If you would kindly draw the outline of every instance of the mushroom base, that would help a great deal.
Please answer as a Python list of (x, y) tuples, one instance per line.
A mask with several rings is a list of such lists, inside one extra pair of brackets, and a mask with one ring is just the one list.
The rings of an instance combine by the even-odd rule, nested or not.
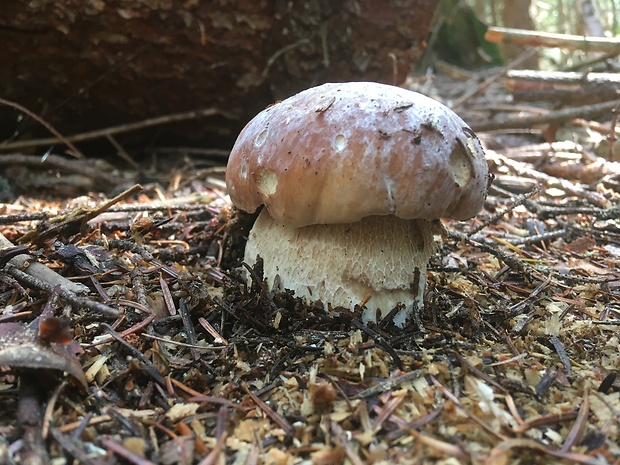
[(245, 263), (253, 265), (259, 255), (264, 261), (264, 276), (270, 290), (278, 283), (280, 289), (290, 289), (298, 296), (314, 301), (322, 301), (328, 309), (339, 307), (351, 308), (364, 302), (363, 321), (368, 322), (384, 317), (397, 306), (402, 306), (394, 318), (394, 323), (399, 327), (403, 326), (416, 305), (422, 309), (428, 259), (436, 252), (435, 235), (441, 234), (441, 223), (418, 219), (406, 220), (391, 216), (373, 216), (352, 224), (313, 225), (295, 228), (278, 223), (263, 209), (250, 232), (245, 252)]

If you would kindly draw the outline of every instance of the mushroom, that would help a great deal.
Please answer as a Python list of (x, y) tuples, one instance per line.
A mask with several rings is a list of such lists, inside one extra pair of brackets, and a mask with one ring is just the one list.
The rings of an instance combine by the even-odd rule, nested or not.
[(397, 308), (393, 322), (401, 328), (415, 308), (422, 309), (427, 263), (436, 250), (436, 237), (443, 231), (439, 218), (469, 219), (478, 213), (484, 204), (488, 181), (488, 168), (479, 140), (463, 120), (447, 107), (428, 97), (397, 87), (369, 82), (327, 83), (304, 91), (263, 110), (241, 131), (231, 152), (226, 173), (226, 183), (232, 203), (239, 209), (251, 213), (264, 206), (249, 234), (244, 259), (250, 266), (262, 257), (264, 277), (270, 289), (277, 287), (293, 290), (297, 296), (324, 303), (326, 310), (364, 304), (363, 321), (375, 321)]

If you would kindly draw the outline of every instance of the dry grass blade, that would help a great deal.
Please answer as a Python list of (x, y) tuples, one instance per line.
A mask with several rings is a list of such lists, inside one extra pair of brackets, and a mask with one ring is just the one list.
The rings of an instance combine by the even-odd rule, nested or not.
[(292, 426), (281, 415), (276, 412), (268, 405), (257, 396), (249, 390), (247, 385), (244, 381), (241, 385), (243, 389), (251, 398), (258, 407), (273, 421), (284, 430), (287, 436), (291, 436), (293, 432)]
[(160, 273), (159, 280), (160, 286), (168, 312), (172, 316), (177, 315), (177, 310), (175, 306), (173, 297), (171, 292), (166, 281), (164, 280), (162, 275)]
[(198, 465), (212, 465), (216, 464), (219, 460), (223, 450), (227, 435), (225, 431), (216, 442), (214, 447), (211, 452), (198, 463)]
[(552, 414), (540, 417), (525, 421), (514, 429), (516, 433), (523, 433), (527, 431), (532, 428), (543, 426), (550, 425), (562, 422), (575, 420), (578, 416), (578, 412), (570, 411), (572, 412), (567, 412)]
[(557, 451), (544, 446), (544, 445), (531, 439), (518, 438), (504, 441), (494, 448), (491, 451), (485, 462), (486, 465), (494, 465), (498, 463), (505, 463), (506, 459), (506, 454), (513, 449), (521, 448), (534, 450), (556, 458), (585, 465), (603, 465), (607, 461), (595, 458), (585, 454)]
[(136, 454), (120, 444), (113, 440), (109, 438), (102, 438), (98, 440), (107, 448), (107, 449), (120, 456), (131, 463), (135, 465), (155, 465), (154, 463)]
[(498, 438), (504, 441), (507, 440), (507, 437), (497, 431), (478, 417), (465, 408), (454, 395), (433, 376), (431, 376), (432, 381), (434, 385), (438, 387), (444, 396), (453, 402), (455, 406), (459, 408), (466, 415), (480, 426), (489, 433)]
[(228, 343), (212, 325), (203, 317), (199, 317), (198, 321), (201, 326), (214, 338), (214, 342), (220, 343), (224, 346), (228, 346)]
[(388, 420), (393, 413), (403, 401), (405, 397), (403, 394), (398, 396), (394, 397), (388, 401), (377, 416), (372, 423), (372, 429), (377, 430), (387, 420)]
[(567, 452), (580, 441), (585, 430), (590, 409), (589, 394), (587, 388), (584, 392), (582, 402), (577, 415), (575, 422), (571, 428), (561, 448), (561, 452)]
[(344, 450), (346, 455), (350, 461), (354, 465), (364, 465), (364, 461), (360, 457), (356, 451), (348, 438), (346, 433), (339, 424), (329, 419), (330, 429), (334, 436), (336, 440)]
[(436, 439), (420, 433), (414, 429), (408, 428), (409, 433), (417, 439), (423, 444), (446, 456), (455, 458), (459, 460), (468, 461), (469, 457), (467, 453), (458, 446), (447, 442)]
[(453, 354), (465, 368), (473, 373), (477, 376), (496, 388), (497, 389), (503, 392), (507, 392), (507, 390), (502, 386), (483, 372), (471, 364), (467, 359), (457, 352), (453, 350)]

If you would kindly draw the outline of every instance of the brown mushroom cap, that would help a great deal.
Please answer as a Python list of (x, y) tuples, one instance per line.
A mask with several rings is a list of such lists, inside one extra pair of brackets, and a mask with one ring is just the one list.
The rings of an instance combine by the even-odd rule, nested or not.
[(262, 111), (241, 132), (232, 150), (227, 168), (226, 181), (231, 199), (238, 208), (251, 213), (264, 204), (273, 220), (295, 227), (317, 224), (352, 223), (372, 215), (393, 215), (405, 219), (471, 218), (481, 209), (486, 195), (488, 170), (483, 151), (474, 133), (459, 116), (439, 102), (417, 93), (393, 86), (367, 82), (325, 84), (302, 92)]

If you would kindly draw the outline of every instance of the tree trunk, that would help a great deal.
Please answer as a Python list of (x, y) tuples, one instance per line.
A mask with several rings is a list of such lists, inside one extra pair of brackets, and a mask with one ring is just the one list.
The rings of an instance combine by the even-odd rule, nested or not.
[[(221, 117), (160, 127), (160, 134), (173, 130), (186, 140), (188, 136), (223, 135), (227, 144), (244, 122), (275, 99), (284, 98), (302, 89), (328, 81), (369, 80), (398, 84), (402, 82), (422, 51), (437, 0), (318, 0), (296, 1), (272, 0), (149, 0), (130, 2), (123, 0), (14, 0), (5, 4), (0, 19), (0, 80), (1, 96), (28, 107), (68, 134), (185, 111), (213, 107), (235, 115), (232, 119)], [(0, 108), (1, 137), (7, 137), (16, 130), (26, 132), (25, 126), (18, 124), (14, 109)], [(39, 131), (40, 126), (28, 119), (29, 131)]]
[(604, 36), (604, 28), (602, 23), (598, 6), (595, 0), (577, 0), (577, 4), (581, 14), (583, 29), (584, 27), (584, 34), (588, 36), (593, 36), (597, 37)]
[[(530, 10), (531, 0), (511, 0), (504, 2), (504, 8), (502, 12), (502, 16), (504, 27), (509, 28), (535, 30), (535, 26), (530, 14)], [(502, 49), (507, 62), (516, 58), (525, 50), (521, 47), (510, 44), (505, 44)], [(516, 67), (526, 69), (538, 69), (538, 56), (534, 55), (523, 62)]]

